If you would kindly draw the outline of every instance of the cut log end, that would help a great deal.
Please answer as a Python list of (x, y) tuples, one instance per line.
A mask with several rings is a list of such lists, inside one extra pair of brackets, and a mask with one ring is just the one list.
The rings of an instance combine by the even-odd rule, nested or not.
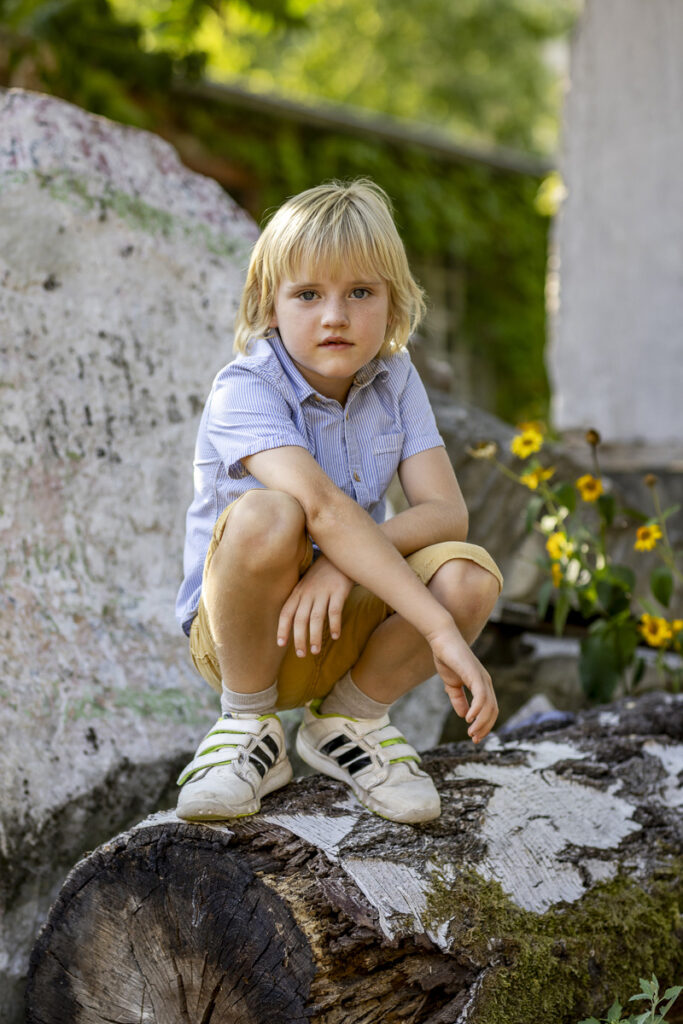
[(303, 1011), (314, 970), (309, 945), (283, 902), (275, 897), (229, 846), (232, 834), (200, 825), (180, 824), (139, 830), (102, 848), (73, 871), (52, 913), (49, 927), (34, 950), (29, 991), (30, 1020), (98, 1024), (105, 1021), (157, 1021), (199, 1024), (238, 1021), (251, 1024), (306, 1021)]

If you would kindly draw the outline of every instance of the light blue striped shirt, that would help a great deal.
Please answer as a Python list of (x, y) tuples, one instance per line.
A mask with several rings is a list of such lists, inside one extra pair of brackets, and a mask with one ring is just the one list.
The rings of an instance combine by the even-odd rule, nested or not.
[(357, 502), (380, 524), (385, 519), (385, 494), (401, 461), (422, 451), (443, 445), (424, 387), (406, 351), (373, 360), (358, 370), (343, 407), (336, 400), (319, 395), (296, 368), (279, 337), (252, 342), (249, 355), (239, 355), (219, 372), (214, 381), (199, 426), (194, 459), (194, 498), (187, 514), (183, 581), (177, 597), (176, 616), (187, 633), (199, 602), (204, 561), (216, 520), (227, 505), (246, 491), (264, 486), (248, 472), (240, 460), (261, 451), (292, 445), (305, 448), (338, 487)]

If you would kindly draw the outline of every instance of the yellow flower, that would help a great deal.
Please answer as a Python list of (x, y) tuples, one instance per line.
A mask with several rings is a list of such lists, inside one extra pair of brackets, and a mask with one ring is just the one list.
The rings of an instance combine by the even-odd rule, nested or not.
[(525, 421), (517, 424), (517, 428), (520, 432), (524, 432), (532, 430), (542, 435), (545, 433), (545, 426), (541, 421), (535, 420), (533, 421)]
[(566, 534), (561, 531), (556, 531), (547, 538), (546, 544), (546, 548), (550, 557), (554, 561), (558, 561), (563, 558), (568, 558), (574, 553), (574, 545), (568, 541)]
[(677, 652), (681, 650), (681, 642), (678, 638), (683, 630), (683, 619), (676, 619), (671, 622), (671, 628), (674, 648)]
[(590, 474), (586, 474), (576, 480), (576, 485), (580, 493), (582, 500), (589, 502), (594, 502), (603, 492), (603, 488), (602, 481)]
[(560, 566), (557, 561), (553, 561), (551, 568), (552, 581), (555, 588), (559, 588), (561, 584), (563, 577), (562, 571)]
[(641, 615), (640, 631), (649, 646), (658, 647), (665, 646), (672, 638), (672, 632), (671, 627), (667, 621), (663, 618), (646, 614)]
[(498, 445), (492, 441), (482, 441), (477, 443), (472, 447), (468, 447), (466, 450), (469, 455), (476, 459), (485, 459), (489, 460), (495, 458), (498, 451)]
[(637, 528), (637, 538), (633, 548), (638, 551), (647, 551), (651, 550), (655, 547), (658, 540), (662, 538), (662, 532), (660, 528), (657, 524), (652, 524), (643, 526)]
[(536, 490), (541, 482), (551, 478), (555, 472), (554, 468), (543, 469), (542, 466), (533, 470), (529, 470), (521, 476), (521, 482), (531, 490)]
[(535, 426), (530, 425), (523, 432), (512, 439), (510, 446), (512, 452), (521, 459), (525, 459), (534, 452), (539, 451), (543, 443), (543, 435)]

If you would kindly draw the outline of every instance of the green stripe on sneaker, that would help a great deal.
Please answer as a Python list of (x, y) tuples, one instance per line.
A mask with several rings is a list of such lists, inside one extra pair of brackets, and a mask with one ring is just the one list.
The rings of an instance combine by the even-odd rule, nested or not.
[(211, 765), (198, 766), (187, 772), (179, 779), (177, 785), (180, 786), (184, 785), (193, 775), (200, 771), (218, 766), (231, 764), (233, 759), (227, 759), (229, 760), (213, 762)]
[(401, 762), (412, 761), (419, 764), (420, 758), (416, 756), (403, 756), (395, 759), (391, 759), (389, 763), (392, 764), (400, 763)]
[(392, 745), (401, 744), (407, 744), (407, 742), (403, 736), (389, 739), (380, 742), (380, 747), (387, 747)]
[(202, 757), (209, 753), (213, 752), (217, 750), (224, 749), (228, 747), (236, 748), (240, 744), (232, 743), (220, 743), (213, 746), (202, 751), (201, 755)]

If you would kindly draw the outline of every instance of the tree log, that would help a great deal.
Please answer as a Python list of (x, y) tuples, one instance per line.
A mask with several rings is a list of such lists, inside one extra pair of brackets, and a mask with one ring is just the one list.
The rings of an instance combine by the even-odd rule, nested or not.
[(163, 811), (94, 851), (70, 872), (32, 954), (28, 992), (28, 1024), (264, 1024), (532, 1024), (574, 1021), (636, 991), (638, 978), (656, 972), (662, 983), (673, 984), (681, 972), (680, 877), (683, 746), (683, 699), (669, 695), (652, 694), (574, 716), (556, 713), (489, 740), (479, 750), (466, 743), (440, 747), (424, 757), (444, 799), (441, 819), (421, 826), (394, 825), (361, 808), (342, 785), (321, 776), (303, 779), (267, 798), (260, 815), (216, 825), (186, 824)]

